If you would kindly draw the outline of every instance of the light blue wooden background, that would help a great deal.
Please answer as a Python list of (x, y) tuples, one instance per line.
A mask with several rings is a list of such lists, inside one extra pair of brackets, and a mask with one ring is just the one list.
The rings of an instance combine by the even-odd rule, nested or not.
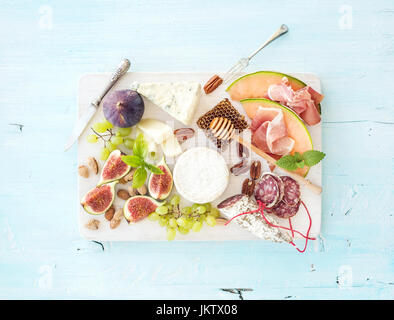
[[(254, 290), (243, 293), (244, 299), (393, 299), (393, 199), (393, 142), (394, 4), (392, 0), (366, 1), (260, 1), (188, 1), (165, 0), (161, 1), (8, 1), (0, 0), (0, 166), (2, 170), (0, 188), (0, 298), (22, 298), (67, 299), (71, 298), (170, 299), (238, 299), (237, 295), (221, 291), (220, 288), (250, 288)], [(105, 250), (98, 244), (84, 240), (79, 236), (77, 222), (77, 176), (76, 147), (66, 153), (62, 149), (76, 117), (76, 92), (78, 76), (86, 72), (109, 72), (123, 56), (132, 59), (134, 71), (223, 71), (261, 44), (282, 22), (288, 24), (291, 32), (256, 56), (250, 68), (276, 70), (286, 72), (314, 72), (321, 78), (325, 98), (323, 106), (323, 145), (327, 155), (323, 167), (324, 190), (322, 236), (305, 254), (299, 254), (292, 247), (265, 242), (139, 243), (103, 243)]]

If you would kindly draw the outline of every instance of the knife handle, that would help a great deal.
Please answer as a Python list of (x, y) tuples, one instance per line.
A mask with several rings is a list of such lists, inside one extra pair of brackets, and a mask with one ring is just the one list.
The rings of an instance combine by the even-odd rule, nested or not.
[(111, 77), (110, 81), (102, 92), (100, 96), (94, 101), (92, 103), (97, 109), (99, 105), (104, 97), (108, 92), (118, 81), (123, 75), (127, 73), (127, 72), (130, 67), (130, 61), (127, 59), (123, 59)]

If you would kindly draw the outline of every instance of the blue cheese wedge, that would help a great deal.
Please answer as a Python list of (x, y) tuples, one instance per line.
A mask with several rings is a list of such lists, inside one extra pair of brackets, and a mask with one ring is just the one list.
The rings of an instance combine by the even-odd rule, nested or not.
[(140, 94), (144, 96), (160, 108), (165, 111), (174, 118), (186, 125), (190, 125), (192, 123), (195, 112), (198, 105), (201, 93), (201, 85), (197, 82), (171, 82), (167, 83), (151, 82), (142, 83), (134, 82), (131, 85), (131, 89), (136, 91)]

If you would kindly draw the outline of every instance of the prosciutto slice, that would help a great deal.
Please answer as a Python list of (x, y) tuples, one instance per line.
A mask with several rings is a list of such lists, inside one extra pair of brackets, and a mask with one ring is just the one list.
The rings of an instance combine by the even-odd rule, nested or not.
[(265, 152), (277, 155), (286, 155), (290, 153), (294, 146), (295, 142), (292, 138), (288, 137), (286, 126), (284, 119), (283, 111), (276, 108), (265, 108), (259, 107), (254, 118), (253, 118), (251, 126), (252, 136), (252, 144)]
[(272, 85), (269, 87), (268, 92), (269, 99), (276, 101), (292, 109), (296, 113), (304, 120), (306, 124), (310, 125), (314, 125), (320, 122), (321, 118), (319, 113), (317, 107), (322, 100), (324, 96), (319, 93), (309, 86), (304, 87), (296, 91), (292, 89), (288, 80), (286, 77), (283, 77), (281, 83)]

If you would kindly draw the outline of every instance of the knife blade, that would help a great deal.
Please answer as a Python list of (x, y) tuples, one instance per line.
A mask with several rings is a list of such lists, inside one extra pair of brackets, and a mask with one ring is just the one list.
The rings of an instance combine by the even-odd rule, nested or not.
[(102, 100), (109, 91), (128, 70), (130, 67), (130, 61), (127, 59), (123, 59), (115, 71), (106, 87), (104, 89), (99, 97), (90, 104), (88, 108), (77, 121), (69, 138), (65, 146), (65, 152), (77, 141), (79, 137), (83, 132), (98, 109), (100, 104)]

